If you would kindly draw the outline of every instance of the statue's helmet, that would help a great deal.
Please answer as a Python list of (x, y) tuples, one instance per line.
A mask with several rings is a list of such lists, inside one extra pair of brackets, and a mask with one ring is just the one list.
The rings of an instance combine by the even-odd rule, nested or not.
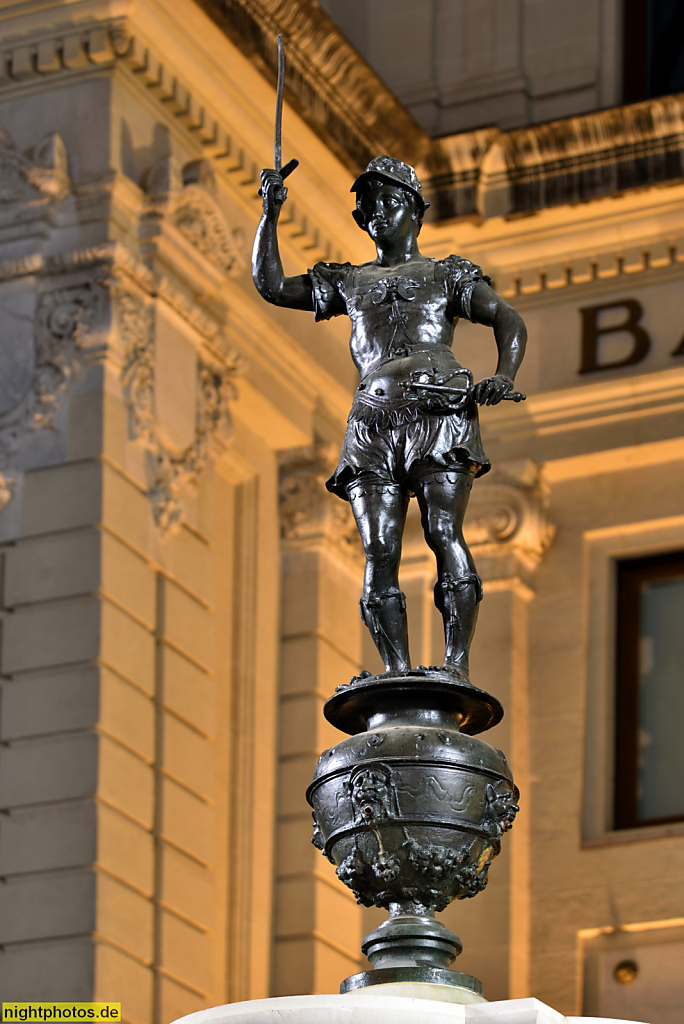
[(382, 155), (374, 158), (369, 162), (365, 170), (356, 178), (350, 192), (362, 193), (367, 183), (372, 180), (379, 180), (402, 188), (410, 192), (419, 202), (421, 219), (430, 204), (424, 199), (420, 182), (414, 168), (406, 162), (386, 155)]

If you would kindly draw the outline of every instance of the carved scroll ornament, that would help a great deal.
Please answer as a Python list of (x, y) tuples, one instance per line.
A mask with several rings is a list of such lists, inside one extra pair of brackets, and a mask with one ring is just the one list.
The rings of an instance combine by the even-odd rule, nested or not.
[(155, 165), (148, 174), (146, 183), (148, 199), (147, 219), (164, 217), (184, 238), (196, 250), (224, 275), (239, 272), (246, 264), (241, 250), (243, 242), (241, 229), (231, 229), (216, 197), (216, 185), (214, 173), (209, 162), (203, 160), (190, 162), (180, 169), (173, 157), (166, 157)]
[(77, 284), (43, 292), (39, 297), (32, 324), (27, 324), (26, 336), (14, 337), (6, 330), (0, 341), (0, 348), (12, 347), (12, 372), (2, 382), (2, 409), (0, 413), (0, 510), (6, 507), (12, 497), (14, 486), (12, 466), (25, 438), (33, 432), (44, 429), (55, 429), (61, 403), (70, 382), (80, 371), (87, 347), (106, 317), (107, 291), (102, 281), (96, 276)]
[(180, 449), (168, 443), (159, 427), (155, 405), (156, 392), (154, 318), (152, 306), (141, 297), (128, 292), (117, 295), (118, 327), (124, 351), (124, 359), (121, 377), (125, 398), (129, 411), (129, 436), (142, 442), (147, 450), (148, 492), (155, 523), (163, 534), (171, 533), (187, 518), (182, 499), (182, 491), (196, 486), (205, 468), (214, 442), (227, 442), (233, 432), (229, 403), (236, 395), (235, 378), (241, 368), (241, 360), (234, 354), (225, 354), (220, 362), (198, 354), (196, 364), (194, 437), (190, 444)]
[(555, 536), (555, 528), (549, 518), (549, 493), (540, 467), (528, 459), (494, 471), (479, 482), (471, 497), (464, 530), (467, 542), (472, 549), (498, 554), (510, 552), (516, 555), (529, 570), (536, 568)]

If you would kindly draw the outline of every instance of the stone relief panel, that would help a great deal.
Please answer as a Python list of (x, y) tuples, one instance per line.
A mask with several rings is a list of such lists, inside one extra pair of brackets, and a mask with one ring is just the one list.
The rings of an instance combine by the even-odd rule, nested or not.
[(244, 247), (245, 241), (241, 230), (231, 228), (216, 198), (216, 180), (211, 164), (205, 160), (192, 161), (181, 168), (173, 157), (165, 157), (150, 169), (146, 180), (147, 208), (142, 227), (143, 234), (153, 232), (154, 221), (161, 218), (178, 231), (185, 241), (211, 264), (220, 274), (227, 275), (238, 272), (245, 267)]
[(279, 493), (280, 501), (281, 534), (284, 540), (295, 543), (311, 542), (322, 539), (332, 541), (342, 552), (354, 557), (361, 556), (361, 545), (349, 504), (326, 491), (325, 482), (333, 471), (337, 460), (337, 449), (332, 445), (317, 441), (309, 448), (286, 453), (281, 456)]
[[(239, 361), (221, 342), (218, 323), (166, 277), (155, 273), (117, 242), (45, 257), (41, 252), (1, 261), (0, 282), (7, 282), (0, 299), (3, 330), (0, 335), (0, 511), (9, 504), (25, 463), (45, 453), (52, 462), (63, 445), (63, 405), (70, 385), (88, 362), (107, 358), (110, 352), (123, 358), (121, 381), (129, 412), (129, 435), (146, 446), (148, 492), (155, 521), (162, 532), (172, 531), (185, 517), (180, 492), (197, 484), (214, 444), (227, 441), (231, 431), (229, 401), (234, 397)], [(245, 267), (240, 231), (232, 231), (217, 200), (213, 171), (207, 161), (195, 161), (179, 169), (171, 158), (153, 168), (148, 178), (148, 205), (142, 220), (161, 219), (176, 232), (176, 246), (199, 253), (208, 276), (218, 280)], [(26, 153), (19, 152), (8, 132), (0, 124), (0, 222), (6, 209), (15, 233), (17, 222), (44, 217), (45, 206), (67, 197), (70, 187), (66, 150), (59, 134), (48, 134)], [(194, 340), (169, 342), (168, 331), (160, 330), (159, 309), (169, 309)], [(47, 446), (26, 440), (44, 430)]]
[(481, 554), (514, 554), (527, 570), (535, 570), (553, 540), (555, 529), (549, 518), (549, 490), (544, 481), (541, 467), (529, 460), (522, 460), (517, 463), (505, 464), (496, 468), (482, 480), (477, 481), (473, 489), (465, 522), (465, 537), (476, 558)]
[(15, 479), (13, 470), (24, 441), (31, 433), (41, 430), (55, 430), (62, 400), (72, 379), (78, 376), (95, 338), (99, 336), (107, 317), (107, 291), (102, 281), (95, 276), (77, 283), (42, 291), (37, 295), (32, 291), (20, 291), (0, 297), (0, 316), (4, 325), (0, 337), (0, 510), (11, 501)]
[[(29, 436), (39, 431), (60, 432), (60, 414), (71, 383), (77, 379), (89, 362), (105, 357), (110, 343), (110, 319), (112, 302), (115, 309), (115, 328), (123, 348), (121, 382), (129, 413), (129, 436), (145, 445), (148, 492), (155, 522), (163, 534), (171, 531), (185, 519), (182, 491), (196, 486), (214, 446), (227, 443), (232, 431), (229, 403), (236, 395), (235, 379), (241, 368), (240, 358), (226, 351), (216, 354), (190, 348), (191, 376), (182, 423), (186, 429), (183, 438), (174, 433), (173, 416), (161, 417), (154, 306), (146, 295), (129, 291), (104, 273), (96, 273), (78, 282), (36, 292), (27, 290), (0, 295), (0, 316), (4, 325), (0, 337), (0, 512), (10, 503), (22, 464), (22, 451)], [(167, 397), (167, 407), (173, 407), (174, 393)]]
[(69, 179), (66, 149), (60, 136), (55, 133), (48, 134), (25, 154), (19, 152), (7, 130), (0, 124), (0, 205), (44, 198), (55, 200), (61, 199), (69, 192)]
[[(182, 499), (182, 491), (196, 486), (206, 466), (214, 444), (226, 444), (233, 432), (229, 404), (237, 395), (235, 380), (241, 368), (239, 356), (224, 352), (220, 359), (188, 345), (186, 349), (191, 372), (191, 379), (183, 381), (184, 389), (180, 404), (175, 406), (182, 436), (164, 418), (162, 410), (180, 396), (164, 378), (159, 356), (164, 345), (161, 321), (152, 303), (143, 296), (122, 290), (116, 296), (117, 328), (123, 351), (121, 378), (125, 400), (129, 411), (129, 437), (144, 444), (147, 458), (148, 494), (155, 523), (163, 534), (172, 533), (184, 521), (186, 514)], [(183, 421), (189, 421), (189, 430), (182, 431)]]

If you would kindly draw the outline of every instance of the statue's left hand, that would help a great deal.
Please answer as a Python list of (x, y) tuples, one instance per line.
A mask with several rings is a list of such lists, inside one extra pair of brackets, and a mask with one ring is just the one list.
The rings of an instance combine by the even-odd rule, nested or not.
[(501, 402), (506, 394), (513, 389), (513, 379), (500, 374), (497, 374), (493, 376), (484, 378), (475, 385), (472, 392), (474, 400), (480, 405), (495, 405)]

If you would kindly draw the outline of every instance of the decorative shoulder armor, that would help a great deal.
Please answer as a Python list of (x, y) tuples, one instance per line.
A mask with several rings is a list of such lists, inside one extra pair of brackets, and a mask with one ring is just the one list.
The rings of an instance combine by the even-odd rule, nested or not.
[(468, 260), (454, 255), (450, 255), (438, 263), (443, 274), (453, 316), (472, 320), (471, 303), (473, 291), (479, 280), (491, 285), (491, 279), (483, 273), (482, 268)]
[(326, 320), (346, 312), (345, 291), (345, 283), (351, 267), (350, 263), (341, 264), (318, 262), (308, 273), (312, 284), (315, 321)]
[(468, 275), (483, 279), (488, 281), (489, 279), (484, 275), (481, 267), (464, 258), (453, 254), (438, 262), (444, 267), (445, 276), (450, 277), (454, 282), (464, 276)]

